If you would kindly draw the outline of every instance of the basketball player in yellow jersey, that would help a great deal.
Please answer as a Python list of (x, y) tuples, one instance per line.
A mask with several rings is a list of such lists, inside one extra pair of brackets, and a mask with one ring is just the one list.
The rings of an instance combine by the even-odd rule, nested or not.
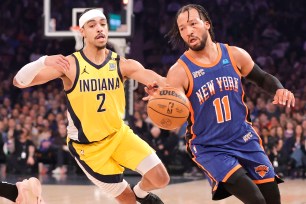
[[(153, 71), (147, 70), (137, 61), (120, 57), (115, 53), (106, 48), (108, 36), (108, 24), (105, 16), (99, 9), (89, 9), (84, 12), (79, 19), (80, 32), (84, 38), (85, 46), (82, 50), (74, 53), (67, 57), (61, 55), (45, 56), (24, 66), (16, 75), (13, 84), (20, 88), (24, 88), (45, 83), (56, 78), (61, 78), (66, 92), (68, 104), (68, 145), (71, 153), (88, 178), (104, 192), (114, 197), (120, 204), (135, 204), (136, 200), (144, 204), (163, 204), (160, 199), (149, 191), (165, 187), (169, 182), (169, 176), (164, 166), (151, 147), (137, 136), (122, 120), (125, 106), (125, 97), (123, 83), (125, 79), (130, 78), (146, 85), (155, 81), (159, 84), (163, 83), (164, 79)], [(141, 180), (132, 190), (128, 184), (123, 178), (124, 167), (137, 171), (143, 176)]]

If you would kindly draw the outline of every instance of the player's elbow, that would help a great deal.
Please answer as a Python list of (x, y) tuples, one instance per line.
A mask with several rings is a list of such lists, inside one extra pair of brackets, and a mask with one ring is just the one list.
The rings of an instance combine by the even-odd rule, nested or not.
[(15, 76), (13, 80), (13, 84), (15, 87), (22, 88), (26, 88), (26, 86), (24, 86), (19, 83), (18, 82), (16, 79), (16, 78)]

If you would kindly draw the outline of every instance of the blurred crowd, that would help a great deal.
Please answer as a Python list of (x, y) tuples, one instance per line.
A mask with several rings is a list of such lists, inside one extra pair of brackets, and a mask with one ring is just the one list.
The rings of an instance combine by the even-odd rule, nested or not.
[[(296, 106), (290, 109), (282, 106), (276, 106), (271, 103), (273, 98), (252, 84), (244, 80), (244, 86), (246, 94), (245, 101), (248, 106), (253, 125), (262, 139), (263, 146), (276, 170), (281, 176), (290, 178), (305, 177), (306, 169), (306, 36), (306, 26), (304, 22), (306, 12), (305, 0), (286, 1), (282, 0), (263, 0), (251, 1), (237, 0), (233, 1), (227, 0), (191, 0), (187, 3), (195, 3), (203, 5), (208, 11), (213, 23), (217, 41), (241, 47), (248, 51), (256, 62), (266, 71), (276, 76), (284, 86), (295, 94), (296, 100)], [(75, 169), (75, 165), (68, 152), (65, 140), (67, 123), (66, 114), (65, 94), (59, 79), (44, 85), (21, 90), (16, 88), (12, 84), (12, 78), (23, 65), (44, 55), (59, 54), (68, 55), (74, 51), (74, 39), (49, 39), (44, 37), (42, 20), (43, 2), (32, 0), (3, 0), (0, 5), (0, 36), (0, 158), (1, 176), (7, 173), (59, 173), (64, 174)], [(135, 28), (133, 38), (129, 39), (131, 50), (127, 57), (138, 60), (146, 67), (154, 70), (164, 76), (169, 68), (178, 58), (185, 48), (173, 49), (168, 43), (168, 39), (164, 37), (171, 25), (176, 11), (187, 2), (180, 0), (160, 0), (156, 1), (144, 0), (134, 0)], [(154, 148), (167, 167), (170, 173), (177, 174), (191, 175), (200, 174), (185, 152), (184, 137), (184, 126), (172, 131), (162, 130), (152, 124), (146, 113), (146, 102), (141, 100), (145, 93), (141, 84), (134, 94), (134, 115), (126, 119), (134, 131)], [(63, 0), (64, 5), (73, 6), (76, 1)], [(67, 24), (64, 17), (60, 19)], [(49, 168), (45, 169), (46, 164)]]

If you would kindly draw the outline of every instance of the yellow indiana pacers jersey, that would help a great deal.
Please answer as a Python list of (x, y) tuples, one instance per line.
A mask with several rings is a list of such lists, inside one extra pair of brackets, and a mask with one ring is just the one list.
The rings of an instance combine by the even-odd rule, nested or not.
[(66, 92), (68, 101), (67, 106), (68, 111), (67, 115), (68, 119), (68, 137), (75, 141), (79, 141), (81, 143), (85, 143), (99, 141), (116, 132), (121, 128), (123, 121), (123, 116), (125, 108), (125, 97), (124, 88), (118, 62), (119, 58), (115, 52), (110, 51), (105, 61), (100, 66), (93, 63), (84, 55), (83, 51), (79, 51), (72, 54), (72, 55), (76, 60), (76, 77), (72, 88)]

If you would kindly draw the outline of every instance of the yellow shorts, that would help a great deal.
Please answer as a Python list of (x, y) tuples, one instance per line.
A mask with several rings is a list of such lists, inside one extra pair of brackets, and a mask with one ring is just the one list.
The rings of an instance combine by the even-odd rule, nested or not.
[(71, 153), (82, 167), (92, 176), (97, 179), (103, 182), (108, 183), (117, 183), (122, 181), (123, 175), (124, 167), (135, 170), (137, 166), (141, 163), (140, 162), (155, 151), (144, 141), (131, 130), (130, 127), (125, 124), (123, 124), (121, 128), (118, 132), (114, 134), (109, 136), (101, 141), (95, 142), (88, 144), (80, 144), (74, 142), (68, 138), (67, 140), (69, 149)]

